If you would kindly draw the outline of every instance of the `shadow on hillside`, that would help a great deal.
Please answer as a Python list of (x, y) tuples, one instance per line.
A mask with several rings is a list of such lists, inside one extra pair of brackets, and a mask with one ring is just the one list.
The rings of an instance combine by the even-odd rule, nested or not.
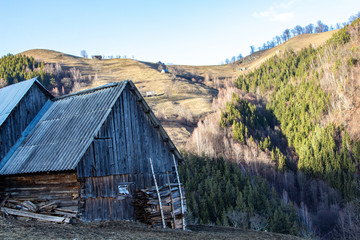
[(141, 63), (155, 70), (159, 71), (159, 68), (160, 64), (158, 63), (154, 63), (142, 61), (138, 61)]

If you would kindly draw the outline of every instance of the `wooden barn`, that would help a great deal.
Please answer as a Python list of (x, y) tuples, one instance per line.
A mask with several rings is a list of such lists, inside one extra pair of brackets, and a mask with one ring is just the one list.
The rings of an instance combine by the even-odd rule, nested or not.
[(23, 132), (28, 126), (48, 100), (54, 98), (35, 78), (30, 80), (11, 85), (0, 89), (0, 159), (3, 159), (21, 136)]
[[(181, 156), (173, 143), (133, 83), (129, 80), (118, 82), (56, 98), (52, 97), (35, 78), (0, 89), (0, 160), (0, 193), (4, 202), (15, 205), (26, 202), (35, 205), (33, 212), (41, 213), (42, 210), (51, 205), (57, 205), (51, 211), (66, 212), (83, 221), (114, 220), (144, 220), (145, 211), (164, 224), (177, 228), (184, 227), (183, 222), (175, 225), (175, 204), (181, 204), (181, 213), (177, 215), (182, 219), (184, 214), (184, 198), (176, 166), (181, 160)], [(138, 192), (148, 193), (156, 188), (157, 206), (152, 209), (145, 203), (139, 206)], [(166, 211), (170, 212), (171, 219), (166, 219)], [(166, 200), (161, 199), (163, 193)], [(26, 204), (20, 204), (19, 209)]]

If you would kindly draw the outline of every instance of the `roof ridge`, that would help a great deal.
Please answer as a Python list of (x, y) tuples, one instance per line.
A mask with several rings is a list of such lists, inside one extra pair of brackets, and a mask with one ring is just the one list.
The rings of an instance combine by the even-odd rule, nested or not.
[(82, 95), (94, 92), (100, 90), (108, 88), (117, 86), (122, 83), (132, 81), (127, 79), (122, 81), (109, 83), (107, 84), (92, 88), (76, 92), (61, 96), (57, 97), (52, 100), (56, 101), (61, 100), (66, 98), (70, 98), (70, 97)]

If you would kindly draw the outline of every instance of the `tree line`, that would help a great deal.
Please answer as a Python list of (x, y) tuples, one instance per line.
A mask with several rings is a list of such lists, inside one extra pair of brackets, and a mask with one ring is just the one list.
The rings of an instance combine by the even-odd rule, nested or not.
[(88, 84), (92, 80), (92, 76), (83, 77), (79, 70), (74, 67), (65, 69), (58, 63), (54, 64), (46, 63), (42, 61), (36, 61), (33, 57), (29, 57), (24, 55), (15, 55), (9, 54), (0, 58), (0, 87), (4, 87), (16, 83), (36, 77), (41, 82), (44, 87), (55, 95), (63, 95), (80, 89), (82, 85)]
[[(119, 59), (123, 58), (126, 59), (130, 58), (126, 55), (121, 56), (119, 53), (118, 56), (117, 54), (114, 58), (114, 55), (107, 56), (103, 55), (100, 55), (102, 59), (113, 59), (115, 58)], [(80, 55), (80, 56), (84, 58), (88, 58), (89, 56), (87, 52), (85, 51), (87, 50), (81, 50)], [(132, 54), (131, 59), (135, 59), (134, 54), (133, 56)], [(96, 55), (91, 56), (93, 57)]]
[[(250, 55), (256, 52), (273, 48), (287, 41), (291, 38), (299, 35), (306, 34), (320, 33), (342, 28), (356, 20), (360, 16), (360, 12), (350, 17), (348, 22), (338, 23), (334, 25), (328, 25), (319, 20), (315, 24), (311, 23), (305, 26), (296, 25), (293, 29), (286, 28), (281, 34), (274, 37), (270, 40), (257, 47), (253, 45), (250, 46)], [(240, 52), (240, 54), (236, 56), (232, 56), (231, 58), (226, 58), (224, 62), (227, 64), (233, 63), (243, 58), (243, 56)]]
[(255, 176), (241, 170), (237, 164), (226, 161), (222, 159), (213, 159), (185, 154), (186, 163), (180, 167), (180, 175), (185, 186), (187, 203), (189, 210), (188, 220), (192, 224), (198, 223), (203, 224), (213, 224), (226, 226), (230, 226), (256, 230), (269, 231), (287, 234), (298, 235), (302, 232), (311, 235), (310, 231), (302, 222), (298, 220), (297, 210), (292, 202), (281, 198), (276, 191), (266, 180), (259, 176)]

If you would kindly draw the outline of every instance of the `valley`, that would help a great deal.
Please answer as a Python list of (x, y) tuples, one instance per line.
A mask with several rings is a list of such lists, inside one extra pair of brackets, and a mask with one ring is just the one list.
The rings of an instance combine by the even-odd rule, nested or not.
[[(4, 66), (11, 61), (24, 63), (21, 73), (8, 73), (18, 77), (38, 75), (43, 84), (57, 96), (91, 88), (114, 82), (128, 79), (132, 80), (154, 112), (178, 149), (182, 151), (184, 162), (179, 167), (180, 176), (185, 188), (188, 208), (187, 219), (191, 232), (178, 232), (170, 230), (147, 229), (143, 224), (122, 222), (115, 224), (93, 223), (89, 225), (80, 223), (70, 226), (58, 227), (53, 225), (25, 223), (12, 219), (8, 221), (0, 218), (1, 227), (10, 231), (12, 223), (18, 231), (13, 237), (20, 239), (29, 227), (35, 237), (49, 227), (55, 231), (43, 237), (56, 238), (62, 234), (69, 238), (88, 238), (99, 237), (119, 239), (118, 226), (126, 238), (168, 238), (225, 239), (229, 238), (270, 239), (320, 238), (329, 239), (355, 239), (359, 233), (360, 195), (359, 167), (360, 163), (360, 130), (357, 125), (360, 118), (360, 99), (358, 95), (360, 88), (360, 17), (339, 29), (309, 34), (296, 34), (279, 45), (262, 49), (228, 64), (206, 66), (166, 65), (160, 61), (155, 63), (125, 58), (91, 59), (45, 49), (35, 49), (6, 57)], [(77, 226), (80, 230), (80, 235), (74, 231)]]

